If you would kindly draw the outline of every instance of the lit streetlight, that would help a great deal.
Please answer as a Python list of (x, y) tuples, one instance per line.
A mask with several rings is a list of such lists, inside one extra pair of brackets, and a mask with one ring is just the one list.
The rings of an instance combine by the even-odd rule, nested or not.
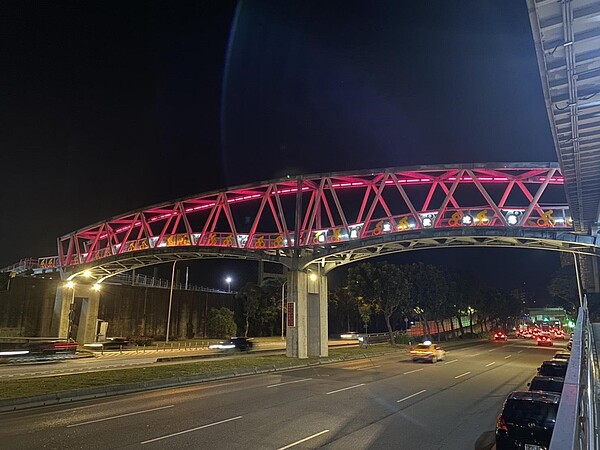
[(230, 288), (231, 286), (232, 279), (229, 275), (225, 280), (228, 286), (228, 292), (231, 292)]

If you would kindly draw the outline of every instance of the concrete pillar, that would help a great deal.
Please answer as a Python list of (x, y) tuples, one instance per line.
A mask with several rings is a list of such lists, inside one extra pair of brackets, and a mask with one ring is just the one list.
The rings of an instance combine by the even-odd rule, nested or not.
[(82, 306), (78, 324), (77, 341), (80, 345), (96, 342), (96, 332), (99, 308), (100, 292), (91, 290), (88, 295), (89, 296), (82, 299)]
[(50, 330), (52, 337), (56, 337), (66, 339), (69, 326), (69, 313), (74, 300), (75, 291), (74, 290), (63, 285), (57, 286), (51, 324)]
[[(286, 335), (286, 353), (288, 357), (305, 358), (309, 356), (328, 356), (328, 316), (327, 293), (327, 277), (319, 272), (318, 268), (312, 268), (304, 271), (296, 270), (289, 271), (287, 279), (288, 287), (288, 313)], [(290, 309), (289, 303), (294, 304)], [(293, 318), (288, 315), (294, 314)]]

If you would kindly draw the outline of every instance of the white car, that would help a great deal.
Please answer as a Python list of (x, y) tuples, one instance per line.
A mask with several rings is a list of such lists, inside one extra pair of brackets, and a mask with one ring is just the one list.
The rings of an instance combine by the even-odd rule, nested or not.
[(353, 340), (357, 340), (359, 337), (359, 333), (351, 331), (339, 335), (341, 339)]

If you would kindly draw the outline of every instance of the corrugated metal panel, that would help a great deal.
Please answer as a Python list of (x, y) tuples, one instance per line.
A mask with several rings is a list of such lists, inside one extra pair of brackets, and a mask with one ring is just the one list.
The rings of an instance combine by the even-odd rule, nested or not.
[(588, 233), (597, 227), (600, 210), (600, 0), (527, 0), (546, 104), (556, 149), (565, 180), (565, 188), (576, 231)]

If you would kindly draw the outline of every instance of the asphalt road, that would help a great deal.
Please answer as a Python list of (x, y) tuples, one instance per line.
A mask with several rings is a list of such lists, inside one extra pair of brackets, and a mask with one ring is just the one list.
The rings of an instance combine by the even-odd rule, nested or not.
[(447, 360), (436, 364), (414, 363), (406, 356), (397, 354), (366, 360), (359, 360), (228, 380), (180, 388), (146, 392), (100, 400), (0, 414), (0, 441), (6, 449), (105, 449), (122, 448), (259, 449), (316, 448), (339, 449), (471, 449), (481, 435), (494, 429), (496, 417), (508, 392), (525, 388), (541, 361), (549, 358), (565, 344), (550, 348), (537, 348), (533, 341), (511, 340), (506, 343), (485, 342), (448, 352)]

